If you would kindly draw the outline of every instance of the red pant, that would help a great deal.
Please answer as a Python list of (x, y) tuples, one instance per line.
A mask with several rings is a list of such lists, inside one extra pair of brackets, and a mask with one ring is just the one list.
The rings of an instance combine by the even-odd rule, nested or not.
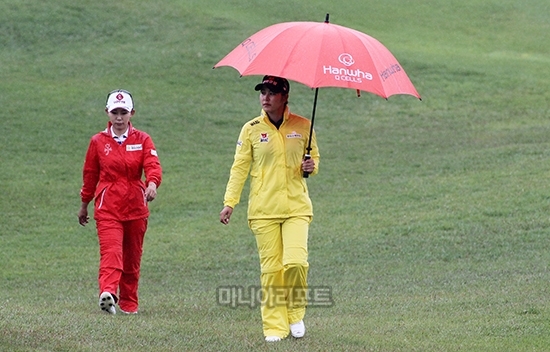
[(140, 273), (140, 266), (143, 249), (143, 242), (145, 233), (147, 229), (147, 218), (123, 222), (110, 220), (100, 220), (96, 222), (100, 251), (100, 259), (98, 280), (100, 292), (109, 292), (118, 300), (118, 304), (121, 309), (127, 312), (134, 312), (138, 310), (138, 284)]

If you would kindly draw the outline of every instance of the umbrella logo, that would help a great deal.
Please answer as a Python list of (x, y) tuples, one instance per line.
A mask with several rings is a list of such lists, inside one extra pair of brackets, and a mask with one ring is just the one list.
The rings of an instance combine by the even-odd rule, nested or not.
[(323, 74), (331, 74), (335, 80), (340, 81), (346, 81), (348, 82), (362, 84), (364, 79), (370, 81), (374, 78), (370, 72), (363, 71), (359, 69), (354, 69), (348, 68), (356, 63), (351, 54), (343, 53), (338, 56), (338, 61), (343, 64), (347, 68), (341, 67), (323, 66)]
[(348, 67), (354, 64), (355, 62), (353, 58), (350, 54), (346, 53), (342, 53), (338, 58), (339, 62), (340, 62), (346, 66)]
[(380, 72), (380, 77), (381, 77), (383, 81), (385, 81), (392, 75), (400, 72), (402, 70), (401, 69), (400, 65), (396, 63), (397, 64), (392, 64), (392, 65), (384, 70), (385, 71)]
[(249, 38), (242, 43), (241, 42), (241, 46), (245, 48), (248, 54), (248, 59), (250, 63), (256, 56), (255, 50), (256, 46), (255, 42)]

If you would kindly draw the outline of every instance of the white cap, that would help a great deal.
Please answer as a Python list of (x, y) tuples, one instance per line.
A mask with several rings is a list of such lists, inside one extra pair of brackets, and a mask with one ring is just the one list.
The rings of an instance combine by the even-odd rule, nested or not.
[(107, 99), (106, 107), (109, 112), (117, 108), (122, 108), (130, 112), (133, 110), (133, 100), (131, 95), (128, 91), (122, 90), (116, 90), (110, 93)]

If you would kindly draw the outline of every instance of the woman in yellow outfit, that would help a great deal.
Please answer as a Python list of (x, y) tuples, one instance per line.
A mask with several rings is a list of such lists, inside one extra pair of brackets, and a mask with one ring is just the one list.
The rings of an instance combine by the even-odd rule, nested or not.
[(255, 86), (255, 90), (260, 91), (261, 115), (249, 121), (243, 126), (237, 143), (235, 155), (224, 197), (224, 207), (220, 213), (220, 221), (224, 224), (228, 224), (234, 208), (239, 202), (242, 190), (249, 173), (251, 178), (248, 208), (248, 224), (256, 239), (261, 269), (262, 303), (261, 310), (265, 340), (269, 342), (279, 341), (290, 334), (296, 338), (304, 337), (305, 331), (304, 319), (306, 304), (308, 261), (308, 251), (307, 246), (309, 225), (313, 215), (312, 206), (303, 172), (314, 175), (318, 172), (319, 154), (314, 132), (311, 137), (311, 158), (304, 157), (310, 134), (311, 122), (303, 117), (290, 113), (288, 106), (289, 84), (286, 79), (272, 76), (265, 76), (262, 82)]

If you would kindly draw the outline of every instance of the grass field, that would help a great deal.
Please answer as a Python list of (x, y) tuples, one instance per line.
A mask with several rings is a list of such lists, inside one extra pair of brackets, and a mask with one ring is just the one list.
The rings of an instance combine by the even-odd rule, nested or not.
[[(0, 351), (550, 351), (550, 187), (547, 180), (550, 175), (550, 4), (544, 0), (384, 1), (306, 1), (201, 0), (133, 1), (4, 0), (0, 4), (0, 127)], [(307, 337), (268, 345), (263, 341), (259, 308), (221, 306), (217, 294), (218, 287), (254, 287), (260, 279), (254, 240), (246, 224), (246, 189), (229, 226), (219, 225), (218, 216), (237, 137), (242, 124), (260, 112), (253, 86), (260, 77), (241, 77), (232, 68), (211, 69), (214, 64), (249, 35), (269, 25), (289, 21), (322, 21), (328, 12), (332, 22), (362, 31), (377, 38), (395, 54), (424, 100), (395, 95), (387, 101), (365, 93), (358, 99), (352, 90), (321, 88), (315, 123), (321, 155), (321, 172), (308, 180), (315, 213), (310, 236), (310, 286), (329, 287), (334, 303), (331, 307), (311, 307), (306, 314)], [(97, 306), (98, 248), (94, 222), (80, 228), (77, 219), (83, 158), (91, 135), (105, 127), (107, 119), (103, 111), (106, 92), (121, 87), (131, 90), (137, 103), (134, 125), (153, 136), (164, 168), (164, 182), (153, 204), (143, 257), (139, 315), (104, 315)], [(292, 81), (290, 109), (309, 118), (313, 99), (313, 91)]]

